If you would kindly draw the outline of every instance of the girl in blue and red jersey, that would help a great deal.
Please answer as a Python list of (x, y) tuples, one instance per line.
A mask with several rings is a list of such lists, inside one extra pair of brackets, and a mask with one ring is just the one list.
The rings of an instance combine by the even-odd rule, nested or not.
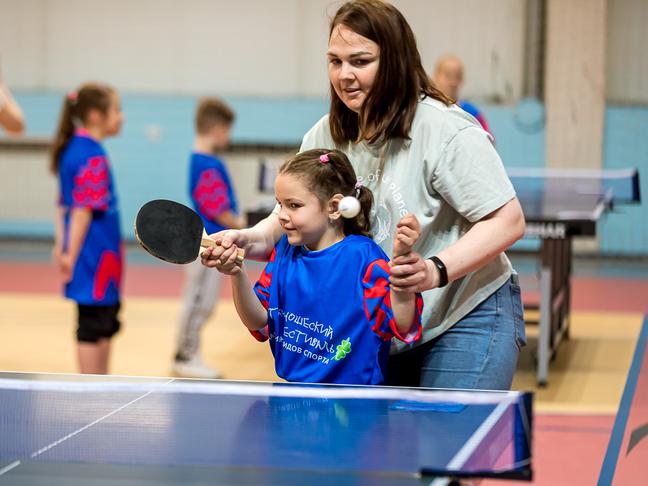
[[(278, 204), (278, 214), (284, 234), (277, 243), (264, 271), (254, 287), (249, 283), (244, 264), (233, 264), (222, 271), (231, 275), (235, 306), (242, 321), (257, 339), (270, 341), (277, 374), (288, 381), (351, 384), (383, 384), (386, 374), (386, 365), (392, 337), (408, 342), (414, 342), (421, 334), (420, 319), (422, 300), (420, 294), (395, 292), (390, 289), (388, 257), (369, 236), (369, 219), (373, 198), (371, 191), (357, 182), (353, 168), (345, 155), (337, 150), (314, 149), (299, 154), (281, 166), (275, 184), (275, 194)], [(394, 256), (409, 254), (419, 235), (419, 226), (415, 216), (401, 220), (394, 243)], [(210, 250), (203, 253), (203, 262), (208, 262)]]
[(51, 156), (51, 170), (59, 178), (59, 199), (53, 256), (65, 283), (65, 296), (77, 302), (77, 352), (80, 372), (106, 374), (108, 370), (111, 337), (119, 330), (120, 287), (123, 261), (118, 209), (113, 177), (106, 153), (101, 143), (106, 137), (118, 135), (124, 119), (118, 94), (113, 88), (102, 84), (86, 84), (65, 97)]

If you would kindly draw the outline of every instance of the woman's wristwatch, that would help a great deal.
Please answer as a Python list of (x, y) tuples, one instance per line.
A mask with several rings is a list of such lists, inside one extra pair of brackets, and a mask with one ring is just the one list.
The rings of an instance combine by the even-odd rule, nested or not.
[(444, 263), (436, 256), (433, 256), (429, 258), (433, 263), (437, 269), (439, 273), (439, 283), (437, 287), (440, 288), (446, 286), (448, 283), (448, 278), (447, 269)]

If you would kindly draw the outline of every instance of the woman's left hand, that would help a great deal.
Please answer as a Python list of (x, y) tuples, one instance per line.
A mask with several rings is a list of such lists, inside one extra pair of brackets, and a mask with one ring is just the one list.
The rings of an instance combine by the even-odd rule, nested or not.
[(396, 257), (390, 263), (391, 276), (390, 281), (391, 289), (395, 291), (416, 293), (435, 288), (438, 286), (438, 274), (436, 268), (431, 261), (425, 259), (418, 253), (413, 252), (406, 255)]

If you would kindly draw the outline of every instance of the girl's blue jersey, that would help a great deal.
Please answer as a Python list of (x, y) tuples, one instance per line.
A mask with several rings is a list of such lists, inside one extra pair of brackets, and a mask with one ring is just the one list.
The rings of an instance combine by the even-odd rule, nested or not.
[(420, 294), (416, 294), (416, 309), (410, 332), (403, 336), (398, 333), (391, 306), (389, 282), (388, 258), (376, 243), (368, 237), (353, 235), (321, 251), (310, 251), (303, 247), (291, 246), (285, 234), (276, 245), (270, 260), (255, 287), (255, 292), (268, 312), (267, 328), (252, 334), (259, 340), (269, 339), (277, 374), (288, 381), (321, 383), (364, 384), (379, 384), (384, 383), (391, 339), (395, 337), (407, 342), (412, 342), (419, 338), (421, 331), (420, 320), (422, 301)]
[(81, 131), (75, 134), (64, 150), (59, 161), (59, 180), (60, 186), (59, 205), (64, 209), (64, 229), (63, 250), (67, 251), (69, 236), (70, 214), (72, 208), (86, 208), (92, 210), (92, 219), (74, 269), (72, 279), (65, 286), (65, 296), (84, 305), (113, 305), (119, 302), (123, 255), (117, 201), (110, 166), (105, 152), (100, 143)]

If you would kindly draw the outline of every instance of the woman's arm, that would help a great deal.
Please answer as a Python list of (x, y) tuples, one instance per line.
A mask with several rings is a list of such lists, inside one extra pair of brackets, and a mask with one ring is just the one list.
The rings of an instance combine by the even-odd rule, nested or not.
[[(446, 266), (449, 281), (460, 278), (471, 272), (483, 267), (523, 236), (525, 228), (525, 221), (521, 206), (517, 198), (512, 200), (474, 224), (472, 228), (453, 244), (436, 255)], [(420, 292), (438, 287), (439, 281), (439, 274), (437, 269), (431, 261), (423, 258), (416, 252), (409, 255), (399, 256), (393, 260), (391, 283), (393, 290), (407, 292)]]
[(0, 126), (9, 132), (20, 134), (23, 132), (25, 127), (23, 114), (18, 104), (16, 103), (7, 87), (0, 80)]
[(257, 297), (252, 288), (243, 264), (236, 272), (231, 274), (231, 278), (233, 294), (233, 298), (236, 310), (242, 322), (249, 330), (254, 331), (259, 330), (265, 327), (268, 319), (267, 312)]

